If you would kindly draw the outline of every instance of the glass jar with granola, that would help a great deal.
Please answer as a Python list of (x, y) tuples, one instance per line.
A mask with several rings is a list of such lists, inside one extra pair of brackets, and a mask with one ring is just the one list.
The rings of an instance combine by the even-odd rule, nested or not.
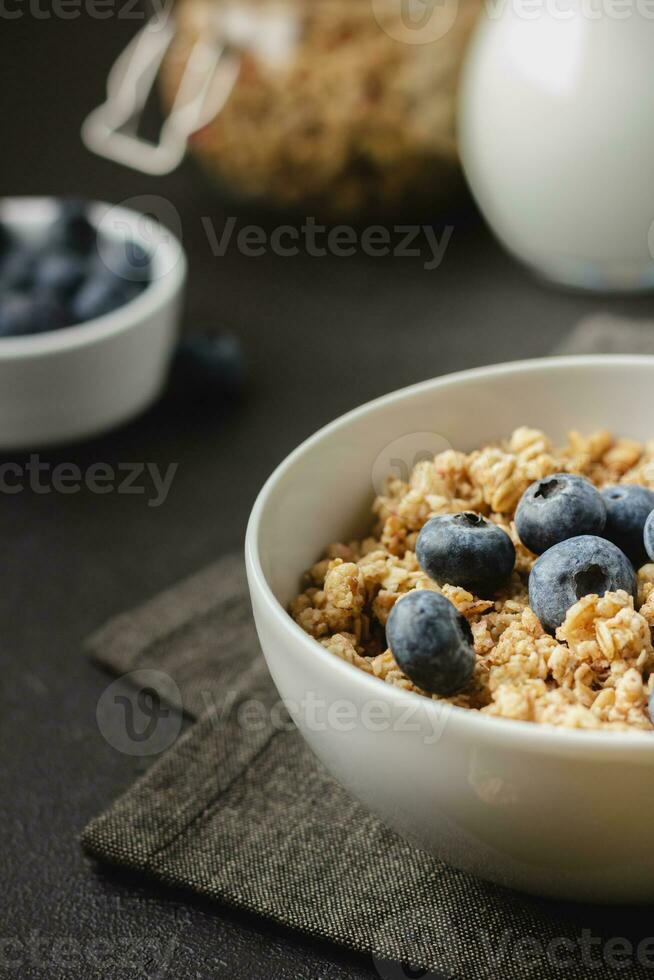
[[(190, 148), (218, 183), (242, 198), (318, 215), (341, 216), (404, 210), (417, 204), (446, 201), (460, 184), (455, 135), (455, 97), (462, 55), (479, 7), (479, 0), (329, 0), (180, 0), (175, 9), (175, 32), (162, 64), (163, 101), (169, 109), (177, 99), (197, 43), (219, 45), (235, 66), (228, 95), (219, 94), (219, 110), (189, 137)], [(224, 88), (225, 78), (218, 76), (218, 85)]]

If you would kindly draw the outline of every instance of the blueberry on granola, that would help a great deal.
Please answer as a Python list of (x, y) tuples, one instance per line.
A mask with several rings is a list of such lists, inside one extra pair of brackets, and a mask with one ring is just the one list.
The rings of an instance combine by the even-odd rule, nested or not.
[(560, 542), (577, 535), (600, 535), (606, 523), (606, 507), (600, 492), (586, 478), (566, 473), (557, 473), (532, 483), (523, 494), (516, 511), (515, 526), (522, 543), (535, 554), (541, 554)]
[(602, 535), (619, 547), (629, 558), (634, 566), (638, 568), (647, 562), (648, 558), (644, 545), (643, 538), (645, 524), (650, 514), (654, 509), (654, 492), (643, 486), (634, 484), (624, 484), (607, 488), (600, 491), (607, 509), (607, 522)]
[(643, 541), (645, 550), (650, 561), (654, 562), (654, 511), (648, 517), (645, 523), (643, 534)]
[(475, 656), (472, 633), (468, 622), (452, 603), (441, 594), (427, 590), (414, 590), (395, 603), (386, 625), (386, 637), (395, 661), (410, 680), (425, 691), (447, 697), (460, 690), (472, 676), (475, 664)]
[(425, 524), (418, 537), (416, 547), (417, 560), (425, 573), (438, 583), (460, 586), (479, 596), (487, 596), (501, 589), (509, 580), (515, 564), (515, 548), (509, 536), (500, 527), (474, 512), (437, 515)]
[(531, 608), (546, 631), (553, 634), (563, 621), (569, 608), (586, 595), (594, 594), (601, 596), (608, 592), (623, 590), (636, 598), (636, 577), (633, 567), (625, 554), (613, 543), (603, 538), (591, 535), (582, 535), (566, 539), (546, 551), (534, 564), (529, 577), (529, 599)]

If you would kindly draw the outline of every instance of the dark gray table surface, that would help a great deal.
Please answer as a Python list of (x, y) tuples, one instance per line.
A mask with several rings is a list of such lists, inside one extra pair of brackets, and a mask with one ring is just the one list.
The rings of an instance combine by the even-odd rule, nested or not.
[[(39, 495), (29, 490), (0, 499), (0, 664), (0, 975), (28, 978), (166, 976), (178, 978), (365, 978), (378, 976), (370, 962), (235, 912), (161, 889), (141, 879), (97, 869), (82, 856), (77, 840), (80, 828), (133, 782), (145, 765), (112, 749), (99, 734), (94, 707), (108, 680), (82, 654), (83, 637), (107, 619), (241, 544), (250, 506), (265, 476), (302, 438), (343, 411), (388, 390), (431, 376), (475, 365), (547, 354), (583, 315), (605, 308), (640, 316), (654, 313), (652, 300), (612, 302), (557, 292), (538, 284), (501, 251), (471, 212), (460, 214), (442, 268), (425, 272), (420, 259), (246, 257), (231, 248), (222, 259), (212, 256), (199, 218), (209, 214), (219, 226), (227, 215), (188, 165), (167, 179), (145, 179), (88, 155), (78, 140), (79, 120), (101, 99), (106, 68), (139, 23), (127, 18), (38, 19), (24, 4), (21, 18), (3, 21), (0, 36), (1, 116), (0, 166), (2, 194), (73, 193), (114, 201), (149, 192), (167, 197), (180, 213), (191, 266), (185, 328), (230, 328), (240, 335), (249, 360), (248, 389), (239, 405), (192, 415), (170, 400), (117, 432), (81, 445), (41, 454), (44, 462), (75, 462), (83, 469), (94, 462), (179, 464), (167, 503), (149, 509), (145, 497), (117, 494)], [(137, 970), (119, 952), (126, 937), (138, 945)], [(111, 940), (114, 955), (94, 960), (92, 943)]]

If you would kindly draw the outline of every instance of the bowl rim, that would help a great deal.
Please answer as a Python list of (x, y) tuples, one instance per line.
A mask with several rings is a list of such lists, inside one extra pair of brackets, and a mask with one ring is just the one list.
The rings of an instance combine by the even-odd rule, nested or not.
[(639, 731), (616, 732), (588, 729), (574, 729), (486, 715), (447, 703), (433, 700), (395, 686), (381, 683), (378, 679), (332, 654), (298, 625), (275, 596), (264, 574), (259, 553), (259, 534), (267, 503), (272, 492), (298, 459), (328, 436), (345, 428), (352, 422), (380, 409), (427, 391), (505, 375), (578, 367), (647, 366), (654, 370), (654, 355), (592, 354), (558, 356), (515, 361), (469, 369), (426, 380), (388, 393), (365, 403), (338, 417), (301, 442), (271, 473), (257, 496), (248, 521), (245, 540), (245, 553), (249, 587), (265, 604), (279, 626), (305, 648), (307, 655), (319, 658), (328, 670), (341, 675), (344, 683), (355, 683), (373, 699), (387, 698), (399, 707), (413, 705), (419, 700), (425, 711), (433, 713), (436, 719), (447, 711), (466, 737), (489, 740), (509, 746), (534, 749), (555, 754), (576, 755), (581, 751), (588, 754), (634, 756), (645, 759), (654, 757), (654, 733)]
[[(155, 268), (155, 277), (140, 294), (117, 309), (94, 319), (42, 333), (15, 337), (0, 337), (0, 361), (18, 360), (85, 347), (134, 328), (168, 305), (182, 287), (187, 275), (187, 263), (183, 246), (175, 234), (168, 228), (166, 238), (161, 240), (151, 258)], [(59, 198), (39, 196), (10, 196), (0, 198), (0, 217), (10, 228), (31, 227), (42, 225), (52, 218)], [(130, 228), (143, 216), (138, 211), (101, 201), (88, 201), (89, 216), (96, 229), (109, 211)], [(156, 276), (156, 266), (167, 271)]]

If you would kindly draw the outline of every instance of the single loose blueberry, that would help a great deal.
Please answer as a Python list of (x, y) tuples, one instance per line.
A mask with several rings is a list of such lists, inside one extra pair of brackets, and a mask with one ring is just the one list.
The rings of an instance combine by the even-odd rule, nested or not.
[(139, 290), (137, 285), (120, 280), (108, 273), (104, 272), (90, 277), (84, 282), (71, 301), (70, 308), (74, 322), (81, 323), (107, 314), (123, 306), (138, 294)]
[(232, 395), (241, 388), (244, 378), (244, 360), (242, 348), (238, 339), (233, 334), (199, 334), (189, 336), (181, 340), (176, 351), (171, 371), (171, 384), (177, 393), (205, 399), (212, 396)]
[(652, 562), (654, 562), (654, 513), (650, 513), (645, 523), (643, 534), (644, 547), (647, 555)]
[(82, 283), (87, 275), (88, 263), (86, 259), (78, 253), (67, 249), (49, 249), (40, 254), (36, 265), (34, 278), (36, 288), (51, 291), (63, 299), (69, 299)]
[(536, 561), (529, 576), (529, 594), (530, 606), (547, 632), (553, 634), (563, 621), (569, 608), (584, 596), (591, 594), (603, 595), (607, 592), (623, 590), (636, 598), (636, 576), (632, 565), (627, 557), (615, 544), (601, 537), (589, 535), (582, 535), (567, 539), (553, 546)]
[(641, 567), (648, 559), (643, 540), (645, 524), (649, 515), (654, 509), (654, 492), (642, 486), (634, 484), (623, 484), (607, 488), (600, 491), (607, 509), (607, 521), (602, 535), (614, 543), (628, 556), (635, 568)]
[(460, 586), (477, 595), (490, 595), (504, 586), (510, 577), (515, 564), (515, 548), (510, 538), (499, 526), (472, 512), (438, 515), (429, 520), (422, 529), (417, 539), (416, 554), (419, 564), (426, 574), (440, 584), (447, 584)]
[(53, 247), (69, 249), (84, 255), (88, 255), (96, 244), (96, 230), (88, 218), (88, 202), (76, 199), (65, 199), (60, 202), (58, 217), (49, 229), (48, 238), (48, 244)]
[(387, 621), (386, 630), (387, 641), (396, 661), (404, 673), (418, 686), (427, 692), (444, 696), (452, 695), (462, 688), (473, 674), (475, 662), (472, 632), (467, 621), (450, 601), (440, 594), (427, 590), (414, 590), (396, 602)]
[(582, 535), (600, 535), (606, 523), (606, 506), (600, 493), (586, 478), (566, 473), (557, 473), (532, 483), (523, 494), (516, 511), (515, 526), (522, 543), (535, 554), (541, 554), (556, 544), (571, 537)]

